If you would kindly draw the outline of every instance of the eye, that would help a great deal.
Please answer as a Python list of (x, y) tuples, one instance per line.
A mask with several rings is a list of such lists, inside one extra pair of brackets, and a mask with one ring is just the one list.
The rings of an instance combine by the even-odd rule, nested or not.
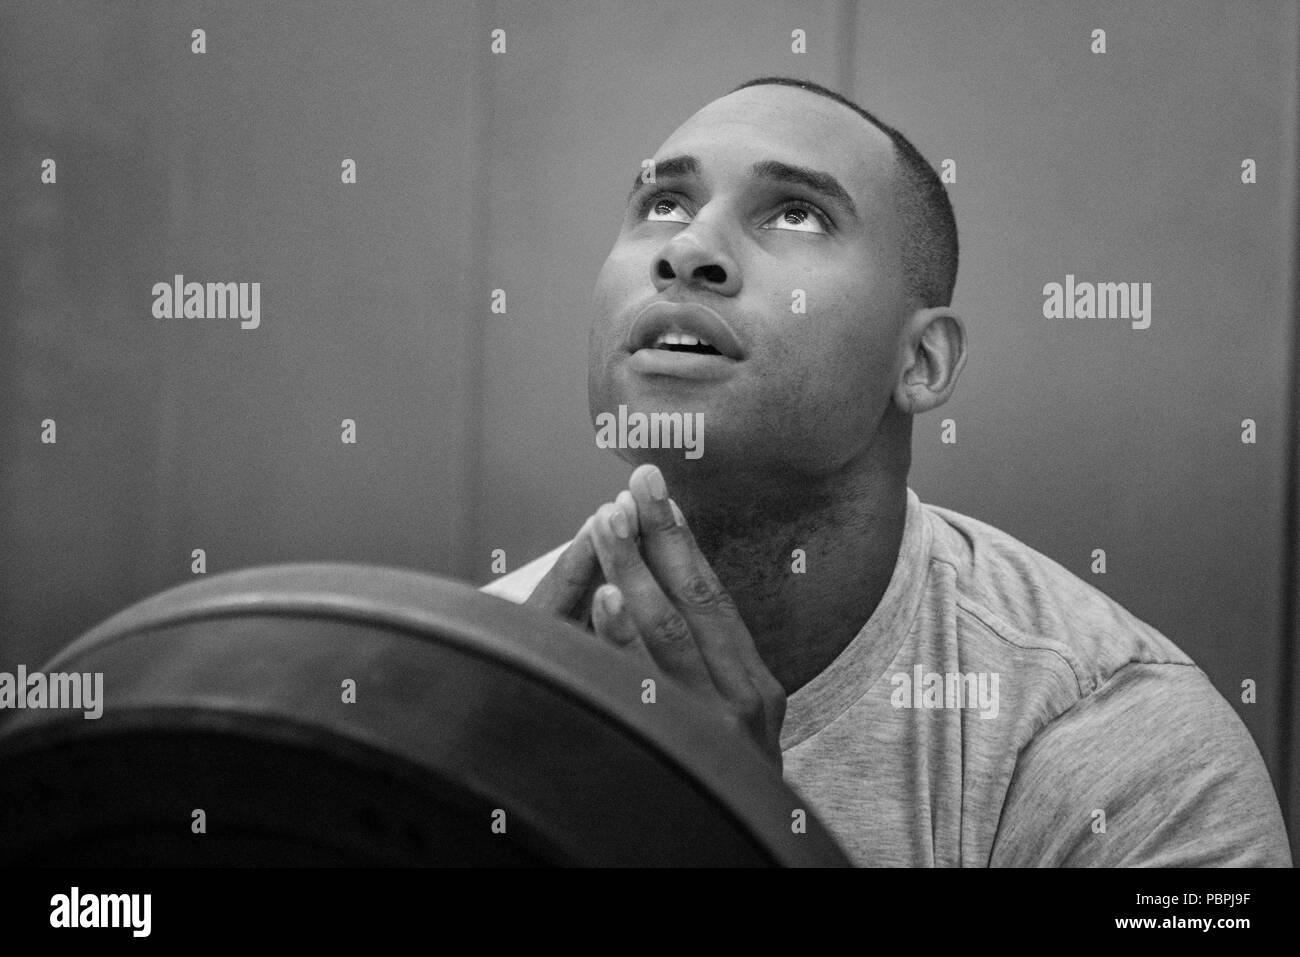
[[(833, 228), (831, 220), (814, 205), (801, 201), (790, 201), (783, 205), (779, 211), (761, 227), (821, 234), (830, 233)], [(690, 216), (678, 200), (665, 193), (649, 194), (637, 204), (638, 216), (643, 220), (651, 222), (665, 222), (690, 223)]]
[(773, 226), (765, 225), (761, 228), (773, 228), (818, 233), (828, 233), (830, 229), (829, 219), (812, 205), (800, 202), (792, 202), (785, 205), (768, 223), (777, 223)]
[(652, 194), (639, 204), (639, 214), (642, 219), (654, 222), (689, 222), (689, 218), (678, 201), (664, 194)]

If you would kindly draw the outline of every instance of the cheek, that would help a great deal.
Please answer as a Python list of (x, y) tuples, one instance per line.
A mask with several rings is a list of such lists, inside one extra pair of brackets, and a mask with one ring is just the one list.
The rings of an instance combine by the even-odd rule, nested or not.
[(869, 300), (864, 293), (836, 302), (815, 313), (812, 308), (801, 319), (801, 334), (792, 342), (786, 360), (790, 373), (790, 408), (800, 410), (798, 427), (805, 435), (823, 435), (833, 442), (846, 434), (870, 435), (887, 409), (894, 386), (895, 348), (887, 316), (864, 314), (862, 303)]
[(611, 259), (607, 258), (597, 276), (592, 295), (592, 306), (593, 328), (602, 326), (608, 322), (611, 297), (612, 278), (613, 272)]
[(859, 319), (860, 326), (842, 337), (840, 345), (825, 357), (825, 368), (832, 370), (838, 384), (837, 397), (845, 405), (839, 415), (852, 417), (855, 427), (872, 424), (879, 419), (888, 403), (894, 387), (893, 376), (894, 361), (893, 346), (883, 327), (870, 325), (869, 320)]
[(591, 325), (588, 340), (588, 393), (592, 414), (610, 404), (613, 389), (611, 359), (620, 344), (618, 320), (630, 297), (636, 293), (635, 277), (639, 272), (624, 250), (617, 244), (601, 267), (594, 284), (591, 301)]
[(790, 315), (792, 326), (797, 333), (790, 345), (796, 349), (802, 363), (826, 391), (863, 398), (870, 394), (888, 393), (893, 386), (889, 379), (895, 360), (895, 346), (892, 334), (891, 303), (882, 300), (879, 290), (854, 277), (841, 283), (824, 284), (819, 290), (809, 289), (806, 315)]
[[(645, 272), (628, 254), (627, 250), (616, 245), (603, 264), (597, 277), (592, 296), (592, 346), (605, 343), (608, 337), (608, 331), (615, 322), (629, 298), (638, 291), (637, 279)], [(648, 279), (642, 283), (648, 285)]]

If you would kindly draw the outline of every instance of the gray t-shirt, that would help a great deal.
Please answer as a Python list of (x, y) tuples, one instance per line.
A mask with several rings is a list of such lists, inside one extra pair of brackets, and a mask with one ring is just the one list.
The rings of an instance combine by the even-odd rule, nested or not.
[[(1198, 667), (1168, 639), (1055, 562), (985, 523), (920, 501), (910, 488), (900, 555), (881, 603), (854, 639), (825, 670), (789, 697), (781, 739), (785, 778), (811, 805), (857, 864), (876, 866), (1291, 866), (1291, 856), (1276, 795), (1257, 747), (1239, 717)], [(564, 545), (485, 587), (485, 591), (522, 603), (562, 551)]]

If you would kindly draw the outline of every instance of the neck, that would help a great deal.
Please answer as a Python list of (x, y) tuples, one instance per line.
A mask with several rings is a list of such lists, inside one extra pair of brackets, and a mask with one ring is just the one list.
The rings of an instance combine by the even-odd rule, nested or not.
[(798, 484), (753, 480), (741, 483), (669, 478), (669, 485), (701, 549), (736, 604), (763, 660), (789, 695), (825, 669), (853, 639), (874, 612), (891, 579), (901, 545), (907, 502), (906, 467), (872, 465), (868, 462), (824, 478), (802, 479)]

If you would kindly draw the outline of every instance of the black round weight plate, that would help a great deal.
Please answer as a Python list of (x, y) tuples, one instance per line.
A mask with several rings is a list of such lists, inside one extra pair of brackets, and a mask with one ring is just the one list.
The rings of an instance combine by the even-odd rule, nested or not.
[[(848, 865), (848, 861), (809, 809), (752, 746), (700, 701), (584, 632), (548, 615), (434, 576), (364, 565), (298, 564), (243, 569), (181, 586), (137, 603), (91, 631), (42, 668), (43, 673), (103, 673), (102, 716), (93, 720), (71, 710), (0, 711), (0, 865), (397, 864), (426, 865)], [(643, 680), (656, 680), (655, 703), (643, 702)]]

